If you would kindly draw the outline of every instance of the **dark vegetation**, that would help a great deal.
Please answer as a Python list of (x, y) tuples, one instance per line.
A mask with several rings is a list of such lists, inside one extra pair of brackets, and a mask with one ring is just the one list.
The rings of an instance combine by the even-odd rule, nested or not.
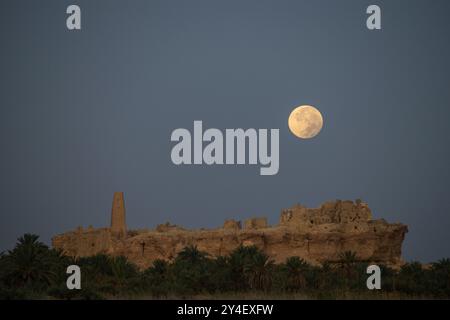
[[(40, 242), (37, 235), (25, 234), (18, 241), (14, 249), (0, 255), (0, 299), (89, 299), (140, 298), (245, 297), (257, 293), (261, 297), (270, 297), (324, 299), (367, 297), (366, 272), (367, 263), (359, 261), (354, 253), (348, 252), (343, 253), (339, 261), (326, 263), (320, 266), (312, 266), (299, 257), (292, 257), (280, 264), (276, 264), (266, 255), (255, 247), (239, 247), (230, 254), (216, 258), (209, 257), (195, 247), (187, 247), (171, 262), (156, 260), (150, 268), (141, 271), (124, 257), (112, 257), (100, 254), (92, 257), (73, 259), (64, 255)], [(397, 271), (382, 265), (382, 290), (371, 291), (369, 298), (433, 298), (446, 299), (450, 298), (450, 259), (443, 259), (425, 268), (418, 262), (408, 263)], [(68, 290), (66, 286), (66, 267), (72, 264), (80, 266), (82, 274), (82, 290)]]

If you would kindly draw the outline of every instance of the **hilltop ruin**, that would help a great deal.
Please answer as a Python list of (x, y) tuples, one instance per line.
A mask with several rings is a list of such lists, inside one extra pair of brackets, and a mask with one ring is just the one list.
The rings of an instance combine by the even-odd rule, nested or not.
[(360, 260), (396, 266), (402, 264), (401, 255), (402, 242), (408, 230), (406, 225), (398, 223), (390, 224), (383, 220), (373, 220), (371, 211), (366, 203), (359, 201), (339, 201), (327, 202), (318, 208), (309, 208), (299, 205), (282, 211), (278, 226), (269, 226), (266, 218), (254, 218), (243, 221), (226, 220), (222, 228), (203, 230), (188, 230), (168, 223), (159, 225), (154, 229), (137, 231), (127, 230), (125, 216), (125, 207), (123, 193), (119, 192), (114, 194), (110, 228), (81, 228), (53, 237), (52, 242), (54, 247), (62, 250), (65, 254), (76, 257), (89, 256), (101, 253), (115, 256), (123, 255), (142, 269), (149, 267), (155, 259), (171, 260), (186, 246), (193, 245), (212, 256), (226, 255), (239, 246), (255, 245), (277, 262), (284, 262), (287, 257), (298, 256), (314, 264), (330, 261), (337, 261), (341, 252), (354, 251)]

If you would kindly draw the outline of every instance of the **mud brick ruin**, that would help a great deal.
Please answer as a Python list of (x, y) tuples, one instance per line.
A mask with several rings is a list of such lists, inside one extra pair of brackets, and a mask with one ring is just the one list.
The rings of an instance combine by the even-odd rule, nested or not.
[(277, 262), (284, 262), (287, 257), (298, 256), (314, 264), (319, 264), (325, 261), (338, 261), (340, 254), (346, 251), (354, 251), (360, 260), (396, 266), (402, 265), (401, 254), (402, 243), (408, 230), (406, 225), (396, 223), (391, 225), (382, 219), (373, 221), (371, 211), (366, 203), (359, 201), (340, 201), (326, 202), (318, 208), (309, 208), (299, 205), (282, 211), (278, 225), (269, 226), (266, 218), (254, 218), (243, 221), (226, 220), (222, 228), (212, 229), (189, 230), (168, 223), (160, 225), (151, 230), (127, 230), (124, 197), (123, 192), (116, 192), (113, 198), (110, 228), (86, 229), (79, 227), (75, 230), (53, 237), (52, 242), (54, 247), (62, 250), (65, 254), (76, 257), (89, 256), (102, 253), (114, 256), (124, 255), (142, 269), (149, 267), (155, 259), (172, 260), (185, 246), (192, 245), (212, 256), (226, 255), (241, 245), (245, 246), (254, 245), (261, 249)]

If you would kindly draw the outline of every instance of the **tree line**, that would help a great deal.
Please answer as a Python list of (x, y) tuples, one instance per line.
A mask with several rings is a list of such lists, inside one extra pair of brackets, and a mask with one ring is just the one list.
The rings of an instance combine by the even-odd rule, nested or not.
[[(94, 256), (78, 258), (69, 257), (39, 241), (38, 235), (26, 234), (19, 238), (15, 248), (0, 254), (0, 299), (99, 299), (122, 298), (188, 298), (197, 296), (210, 297), (228, 295), (232, 297), (237, 295), (245, 297), (246, 294), (256, 293), (270, 297), (302, 297), (316, 299), (327, 299), (361, 297), (368, 293), (366, 285), (368, 263), (359, 260), (354, 252), (344, 252), (338, 261), (326, 262), (319, 266), (310, 264), (299, 257), (290, 257), (283, 263), (277, 264), (255, 246), (240, 246), (227, 256), (212, 257), (192, 246), (185, 247), (172, 261), (155, 260), (149, 269), (142, 270), (122, 256), (116, 257), (100, 254)], [(397, 270), (381, 265), (382, 290), (371, 292), (371, 297), (439, 298), (450, 299), (450, 259), (443, 259), (425, 268), (418, 262), (407, 263)], [(66, 267), (75, 263), (82, 269), (82, 290), (68, 290), (66, 284), (67, 276)]]

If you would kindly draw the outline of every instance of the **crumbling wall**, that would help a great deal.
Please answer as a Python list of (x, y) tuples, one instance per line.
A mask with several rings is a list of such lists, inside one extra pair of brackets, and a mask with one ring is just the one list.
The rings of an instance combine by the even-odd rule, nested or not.
[(241, 230), (241, 223), (242, 222), (231, 219), (232, 220), (225, 220), (223, 227), (223, 229), (232, 230)]
[(177, 231), (181, 231), (185, 230), (185, 229), (177, 225), (166, 222), (165, 224), (161, 224), (157, 225), (156, 230), (158, 232), (164, 232)]
[(364, 203), (359, 200), (355, 202), (351, 201), (344, 201), (338, 200), (331, 202), (326, 202), (319, 208), (310, 209), (300, 205), (297, 205), (291, 208), (283, 210), (280, 217), (280, 225), (289, 226), (293, 226), (302, 228), (324, 224), (366, 223), (372, 219), (371, 211), (366, 203)]
[(97, 229), (85, 231), (80, 226), (74, 231), (53, 237), (52, 242), (53, 247), (62, 250), (64, 254), (75, 257), (81, 257), (94, 255), (100, 253), (109, 254), (113, 254), (115, 249), (114, 240), (116, 237), (112, 235), (110, 229), (106, 228)]
[(244, 229), (248, 230), (255, 229), (261, 229), (266, 228), (268, 227), (267, 218), (263, 217), (259, 217), (261, 218), (253, 218), (245, 220), (244, 225)]

